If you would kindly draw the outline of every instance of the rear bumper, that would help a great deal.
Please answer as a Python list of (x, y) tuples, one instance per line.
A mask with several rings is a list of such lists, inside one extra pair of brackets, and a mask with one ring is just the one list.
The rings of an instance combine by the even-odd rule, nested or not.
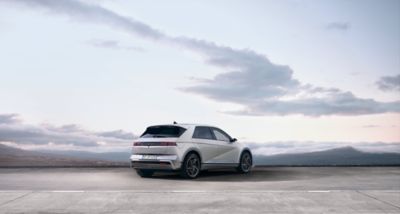
[(179, 160), (177, 155), (147, 155), (135, 154), (130, 156), (131, 163), (131, 167), (137, 169), (146, 169), (165, 170), (176, 170), (180, 168), (181, 164)]

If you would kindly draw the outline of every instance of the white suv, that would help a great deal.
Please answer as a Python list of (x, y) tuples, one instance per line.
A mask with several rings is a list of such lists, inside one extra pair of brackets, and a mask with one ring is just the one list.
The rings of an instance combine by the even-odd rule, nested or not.
[(196, 178), (199, 174), (201, 170), (232, 167), (237, 169), (240, 173), (249, 173), (253, 165), (252, 155), (250, 149), (237, 142), (236, 138), (231, 138), (228, 134), (219, 128), (205, 125), (185, 124), (177, 124), (175, 123), (171, 125), (158, 125), (148, 127), (141, 137), (133, 142), (132, 154), (130, 158), (132, 167), (136, 170), (139, 175), (143, 177), (148, 177), (153, 175), (154, 171), (161, 170), (174, 170), (179, 171), (182, 176), (186, 178)]

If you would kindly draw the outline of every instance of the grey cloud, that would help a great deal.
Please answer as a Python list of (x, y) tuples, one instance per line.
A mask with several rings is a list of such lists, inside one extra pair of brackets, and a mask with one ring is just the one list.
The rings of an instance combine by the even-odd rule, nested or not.
[[(223, 68), (227, 71), (210, 79), (202, 79), (193, 86), (180, 88), (181, 91), (199, 94), (214, 100), (235, 103), (243, 105), (244, 109), (227, 113), (236, 114), (259, 115), (268, 115), (273, 114), (277, 115), (300, 114), (312, 116), (329, 115), (355, 115), (372, 114), (388, 112), (400, 112), (398, 102), (381, 102), (370, 99), (359, 98), (348, 92), (333, 88), (325, 88), (302, 83), (293, 77), (293, 71), (289, 66), (273, 64), (267, 57), (252, 50), (246, 49), (242, 50), (216, 44), (212, 42), (185, 37), (172, 37), (139, 21), (123, 16), (99, 6), (88, 4), (74, 0), (60, 0), (56, 1), (50, 0), (10, 0), (6, 2), (13, 3), (19, 2), (32, 7), (38, 7), (57, 14), (67, 15), (68, 17), (120, 29), (128, 33), (182, 48), (202, 55), (206, 63)], [(346, 30), (351, 26), (347, 23), (333, 22), (328, 24), (326, 28)], [(109, 46), (116, 46), (112, 43), (108, 43)]]
[(351, 27), (351, 25), (347, 22), (330, 22), (332, 23), (328, 23), (325, 27), (326, 29), (331, 30), (335, 30), (346, 31), (350, 29)]
[(91, 22), (121, 29), (140, 36), (155, 40), (161, 39), (165, 37), (165, 35), (157, 30), (143, 23), (127, 17), (122, 16), (111, 11), (94, 4), (90, 4), (79, 1), (73, 0), (56, 0), (58, 1), (50, 0), (1, 0), (4, 2), (13, 4), (18, 3), (21, 5), (25, 5), (29, 8), (36, 8), (43, 9), (47, 12), (53, 13), (59, 15), (61, 14), (69, 16), (72, 19), (78, 19), (76, 20)]
[(119, 139), (123, 139), (130, 140), (134, 139), (138, 136), (136, 136), (129, 132), (127, 132), (123, 130), (115, 130), (115, 131), (97, 132), (96, 134), (100, 136), (107, 137), (111, 137)]
[[(358, 98), (350, 92), (345, 92), (335, 88), (329, 88), (315, 87), (311, 85), (301, 85), (301, 83), (291, 77), (290, 69), (286, 68), (288, 75), (282, 75), (282, 67), (275, 67), (275, 70), (265, 72), (260, 68), (259, 70), (240, 72), (230, 72), (218, 75), (213, 79), (199, 81), (197, 86), (188, 87), (182, 90), (203, 95), (216, 100), (241, 104), (246, 107), (241, 110), (224, 112), (229, 114), (258, 116), (267, 115), (282, 115), (299, 114), (311, 116), (332, 115), (358, 115), (375, 114), (389, 112), (400, 112), (400, 102), (379, 102), (372, 99), (368, 99)], [(287, 80), (285, 81), (274, 80), (275, 76)], [(292, 98), (284, 100), (285, 96), (293, 97)], [(296, 95), (301, 95), (305, 95), (296, 97)]]
[(40, 125), (48, 130), (59, 132), (73, 133), (80, 132), (84, 132), (84, 130), (79, 126), (75, 124), (70, 124), (59, 126), (54, 126), (51, 124), (45, 123)]
[(379, 79), (376, 83), (376, 84), (378, 87), (380, 89), (384, 91), (400, 91), (400, 74), (393, 76), (384, 76)]
[(216, 44), (204, 41), (180, 37), (176, 39), (182, 45), (203, 54), (208, 63), (217, 66), (232, 70), (233, 71), (220, 74), (209, 80), (204, 80), (197, 86), (182, 88), (182, 90), (201, 94), (213, 99), (224, 101), (247, 102), (255, 99), (268, 98), (279, 96), (290, 93), (299, 86), (300, 82), (292, 77), (293, 72), (288, 66), (272, 64), (266, 57), (251, 50), (239, 50), (228, 47), (217, 46)]
[(290, 101), (274, 100), (260, 101), (253, 104), (249, 104), (245, 110), (227, 112), (227, 113), (243, 115), (251, 115), (255, 116), (260, 115), (282, 115), (299, 114), (311, 116), (332, 115), (356, 115), (375, 114), (389, 112), (400, 112), (400, 102), (378, 102), (371, 99), (366, 99), (358, 98), (349, 92), (340, 92), (325, 98), (310, 98), (291, 100)]
[[(4, 120), (0, 125), (0, 142), (13, 142), (19, 144), (26, 144), (45, 145), (49, 143), (59, 145), (68, 145), (82, 147), (96, 147), (100, 145), (128, 145), (135, 136), (131, 133), (121, 130), (101, 132), (94, 132), (86, 130), (74, 124), (59, 126), (55, 126), (48, 124), (36, 125), (32, 125), (16, 122), (12, 120)], [(0, 118), (4, 118), (9, 117), (9, 115), (0, 114)]]
[(87, 42), (88, 44), (93, 46), (95, 47), (112, 49), (117, 50), (128, 50), (140, 52), (143, 52), (144, 50), (143, 48), (135, 46), (127, 46), (119, 45), (121, 44), (117, 41), (113, 40), (91, 40)]
[(18, 123), (20, 122), (20, 121), (17, 114), (0, 114), (0, 124)]

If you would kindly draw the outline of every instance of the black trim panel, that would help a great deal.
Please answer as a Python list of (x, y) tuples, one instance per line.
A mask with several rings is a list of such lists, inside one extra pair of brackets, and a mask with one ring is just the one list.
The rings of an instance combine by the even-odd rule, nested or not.
[(202, 163), (202, 169), (211, 169), (228, 168), (234, 168), (238, 166), (240, 164), (238, 163)]

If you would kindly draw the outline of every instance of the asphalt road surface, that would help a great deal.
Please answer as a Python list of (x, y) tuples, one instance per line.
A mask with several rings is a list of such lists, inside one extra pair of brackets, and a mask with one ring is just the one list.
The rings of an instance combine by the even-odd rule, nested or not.
[(264, 168), (255, 168), (251, 174), (244, 175), (229, 171), (203, 173), (197, 180), (185, 180), (174, 174), (157, 174), (152, 178), (142, 178), (129, 168), (64, 168), (42, 169), (0, 169), (0, 213), (149, 213), (153, 214), (164, 213), (311, 213), (400, 213), (400, 167), (269, 167)]

